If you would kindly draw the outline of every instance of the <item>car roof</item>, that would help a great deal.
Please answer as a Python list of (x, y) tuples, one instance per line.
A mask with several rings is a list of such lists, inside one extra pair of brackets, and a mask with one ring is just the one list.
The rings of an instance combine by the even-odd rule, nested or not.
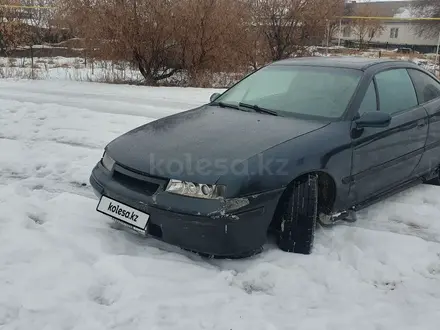
[(334, 67), (356, 69), (361, 70), (365, 70), (370, 67), (375, 65), (384, 64), (400, 64), (404, 63), (409, 66), (413, 66), (414, 64), (408, 61), (388, 59), (384, 58), (369, 58), (361, 57), (339, 56), (330, 56), (328, 57), (311, 57), (295, 58), (278, 61), (270, 65), (276, 66), (280, 65), (287, 66), (311, 66)]

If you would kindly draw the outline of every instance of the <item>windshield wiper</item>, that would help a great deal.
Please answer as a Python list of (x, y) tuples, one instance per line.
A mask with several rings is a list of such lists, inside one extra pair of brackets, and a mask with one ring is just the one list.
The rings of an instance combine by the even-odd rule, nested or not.
[(230, 108), (242, 111), (249, 112), (246, 110), (241, 109), (238, 105), (228, 103), (220, 102), (215, 102), (211, 104), (216, 105), (217, 105), (223, 108)]
[(248, 108), (260, 113), (263, 113), (275, 116), (278, 116), (278, 114), (276, 111), (264, 108), (261, 107), (257, 105), (253, 105), (241, 102), (239, 104), (240, 107)]

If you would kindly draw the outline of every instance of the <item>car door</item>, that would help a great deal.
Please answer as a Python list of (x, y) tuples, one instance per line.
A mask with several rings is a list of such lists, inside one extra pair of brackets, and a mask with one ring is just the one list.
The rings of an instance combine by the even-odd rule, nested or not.
[(414, 173), (416, 175), (425, 175), (437, 168), (440, 164), (440, 83), (433, 77), (424, 72), (414, 68), (408, 70), (414, 84), (418, 96), (419, 104), (423, 106), (428, 113), (429, 129), (424, 154)]
[(359, 111), (370, 111), (371, 107), (377, 107), (373, 110), (386, 112), (392, 116), (390, 125), (385, 128), (365, 128), (353, 134), (353, 157), (350, 193), (354, 200), (359, 203), (373, 196), (409, 179), (420, 160), (423, 152), (428, 130), (427, 114), (424, 108), (419, 105), (415, 89), (407, 70), (403, 68), (397, 68), (377, 73), (374, 77), (366, 94)]

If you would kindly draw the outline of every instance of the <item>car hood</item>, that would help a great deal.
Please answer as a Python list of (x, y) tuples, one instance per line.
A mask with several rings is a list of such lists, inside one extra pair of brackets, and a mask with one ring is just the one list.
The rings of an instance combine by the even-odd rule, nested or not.
[(323, 127), (326, 123), (273, 116), (262, 114), (212, 106), (203, 107), (166, 117), (140, 127), (121, 136), (110, 143), (107, 147), (107, 152), (117, 163), (134, 170), (154, 176), (210, 184), (214, 184), (220, 177), (245, 160), (281, 143)]

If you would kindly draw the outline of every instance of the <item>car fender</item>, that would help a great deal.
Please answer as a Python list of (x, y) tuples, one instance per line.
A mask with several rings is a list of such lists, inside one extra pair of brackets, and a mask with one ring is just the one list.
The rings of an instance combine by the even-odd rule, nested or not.
[(232, 197), (253, 195), (263, 192), (287, 187), (294, 179), (311, 172), (323, 172), (333, 178), (338, 192), (336, 204), (345, 203), (348, 197), (349, 185), (343, 182), (343, 178), (348, 177), (351, 172), (352, 146), (350, 134), (351, 122), (343, 121), (332, 123), (318, 130), (288, 141), (284, 142), (250, 158), (241, 164), (241, 168), (237, 168), (237, 172), (231, 172), (221, 177), (216, 183), (227, 186), (227, 195)]

